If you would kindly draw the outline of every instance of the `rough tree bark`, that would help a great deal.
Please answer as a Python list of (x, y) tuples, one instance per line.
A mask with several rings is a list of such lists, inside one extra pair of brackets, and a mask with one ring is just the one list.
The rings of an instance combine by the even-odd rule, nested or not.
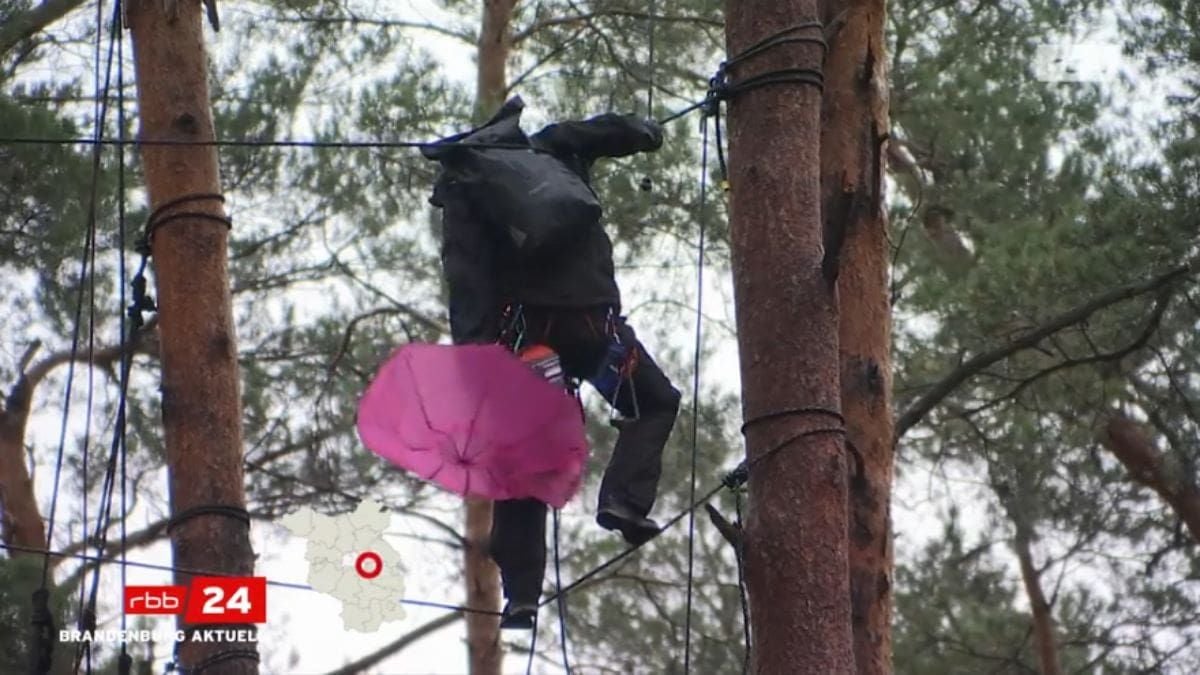
[(838, 328), (842, 409), (847, 423), (847, 441), (854, 450), (849, 487), (849, 540), (850, 604), (854, 633), (855, 664), (860, 675), (882, 675), (891, 672), (891, 581), (892, 559), (890, 508), (893, 461), (887, 225), (883, 201), (884, 147), (888, 132), (888, 96), (883, 34), (885, 19), (885, 0), (824, 0), (822, 12), (829, 49), (825, 64), (821, 146), (822, 208), (828, 249), (841, 252), (838, 268)]
[[(155, 232), (151, 244), (155, 265), (162, 366), (162, 405), (172, 514), (197, 507), (220, 505), (244, 509), (242, 422), (238, 368), (228, 275), (228, 231), (221, 202), (208, 197), (164, 207), (184, 197), (220, 193), (217, 157), (214, 146), (149, 144), (140, 147), (151, 208), (174, 217)], [(133, 38), (140, 123), (140, 142), (204, 142), (214, 140), (199, 1), (176, 3), (174, 19), (167, 15), (164, 3), (153, 0), (137, 0), (128, 4), (127, 19)], [(255, 562), (247, 525), (236, 518), (208, 513), (186, 519), (171, 531), (175, 565), (233, 575), (252, 575)], [(178, 650), (178, 665), (187, 672), (214, 656), (235, 651), (240, 653), (209, 670), (232, 675), (258, 673), (255, 643), (184, 641)], [(176, 583), (188, 584), (188, 575), (176, 573)]]
[[(731, 233), (735, 292), (748, 459), (751, 463), (749, 502), (745, 534), (747, 583), (751, 608), (754, 672), (846, 674), (854, 671), (847, 560), (847, 465), (842, 437), (835, 433), (796, 434), (837, 426), (829, 415), (786, 411), (814, 407), (839, 410), (837, 298), (834, 283), (823, 273), (820, 207), (820, 91), (810, 85), (790, 84), (763, 87), (738, 94), (729, 104), (729, 167), (731, 191)], [(731, 57), (764, 38), (818, 17), (816, 0), (727, 2), (727, 49)], [(812, 43), (788, 43), (732, 67), (732, 84), (766, 72), (791, 68), (821, 68), (822, 50)]]
[[(511, 46), (510, 24), (517, 0), (484, 0), (477, 52), (477, 82), (475, 116), (478, 122), (486, 119), (502, 104), (507, 92), (507, 62)], [(490, 501), (479, 499), (467, 499), (465, 505), (464, 575), (467, 593), (466, 606), (474, 608), (499, 610), (500, 604), (500, 583), (498, 570), (487, 552), (492, 518), (492, 505)], [(500, 675), (503, 657), (499, 633), (499, 620), (497, 616), (479, 613), (467, 613), (466, 619), (470, 672), (474, 675)]]
[(1155, 491), (1174, 511), (1186, 526), (1194, 539), (1200, 543), (1200, 488), (1183, 471), (1171, 466), (1139, 425), (1124, 415), (1115, 412), (1110, 414), (1102, 433), (1102, 440), (1117, 459), (1126, 467), (1133, 479)]
[[(472, 498), (465, 501), (465, 520), (464, 575), (466, 586), (466, 606), (476, 609), (498, 610), (500, 606), (500, 587), (498, 570), (489, 556), (487, 548), (491, 525), (492, 505), (490, 501)], [(494, 615), (472, 612), (466, 615), (468, 654), (471, 675), (500, 675), (503, 658), (503, 653), (499, 638), (499, 618)]]

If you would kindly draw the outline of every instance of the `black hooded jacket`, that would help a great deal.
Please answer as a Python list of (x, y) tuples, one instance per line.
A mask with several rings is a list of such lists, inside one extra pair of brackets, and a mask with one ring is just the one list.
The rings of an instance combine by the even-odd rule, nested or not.
[[(517, 255), (503, 223), (490, 222), (486, 207), (449, 171), (444, 171), (435, 185), (431, 203), (443, 209), (443, 269), (449, 292), (451, 334), (456, 343), (494, 341), (502, 308), (507, 303), (567, 308), (610, 306), (619, 309), (620, 295), (615, 279), (611, 241), (600, 222), (590, 226), (551, 254), (532, 261)], [(589, 184), (593, 163), (601, 157), (623, 157), (640, 152), (657, 150), (662, 145), (662, 132), (656, 123), (633, 116), (608, 113), (580, 121), (568, 121), (549, 125), (528, 139), (535, 148), (551, 153)]]

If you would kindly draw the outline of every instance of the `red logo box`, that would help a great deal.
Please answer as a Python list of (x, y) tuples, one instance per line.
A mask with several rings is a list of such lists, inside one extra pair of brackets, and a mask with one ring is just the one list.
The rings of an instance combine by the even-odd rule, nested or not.
[(159, 615), (171, 615), (178, 614), (184, 611), (187, 592), (186, 586), (127, 586), (124, 590), (124, 606), (126, 614)]
[(190, 624), (221, 623), (266, 623), (266, 577), (194, 577), (190, 587), (184, 620)]
[(192, 624), (247, 623), (266, 623), (266, 577), (193, 577), (190, 587), (175, 585), (145, 586), (127, 586), (124, 590), (124, 607), (127, 614), (171, 615), (184, 614), (185, 622)]

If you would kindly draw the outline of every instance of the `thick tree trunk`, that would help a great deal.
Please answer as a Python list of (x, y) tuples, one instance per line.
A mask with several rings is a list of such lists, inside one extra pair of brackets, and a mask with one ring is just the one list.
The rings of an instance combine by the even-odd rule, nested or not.
[[(0, 512), (0, 535), (6, 544), (39, 549), (46, 545), (45, 527), (37, 502), (27, 465), (24, 449), (25, 431), (30, 410), (33, 388), (23, 375), (10, 392), (0, 413)], [(23, 555), (17, 551), (12, 555)]]
[[(242, 426), (238, 368), (227, 266), (228, 231), (221, 202), (211, 198), (200, 198), (168, 207), (163, 215), (180, 214), (156, 230), (152, 239), (161, 338), (163, 413), (172, 514), (207, 505), (244, 508)], [(128, 5), (128, 21), (133, 37), (142, 141), (210, 141), (214, 139), (199, 2), (179, 2), (175, 19), (166, 16), (163, 3), (153, 0), (136, 0)], [(175, 565), (241, 576), (253, 574), (254, 558), (247, 525), (236, 518), (208, 513), (186, 519), (171, 531)], [(220, 193), (216, 149), (201, 145), (143, 145), (141, 152), (151, 207), (155, 209), (185, 197)], [(184, 641), (178, 651), (178, 665), (187, 672), (211, 658), (234, 651), (241, 652), (211, 668), (211, 672), (235, 675), (258, 672), (254, 643)], [(187, 574), (176, 574), (177, 583), (188, 584)]]
[(1154, 490), (1174, 511), (1186, 526), (1194, 539), (1200, 543), (1200, 490), (1181, 467), (1171, 467), (1137, 423), (1122, 414), (1112, 413), (1109, 417), (1101, 438), (1109, 449), (1130, 473), (1134, 480)]
[[(816, 433), (796, 438), (771, 455), (770, 449), (801, 433), (838, 426), (829, 415), (791, 412), (813, 407), (839, 410), (837, 300), (833, 281), (823, 273), (819, 185), (821, 93), (816, 87), (793, 83), (763, 87), (739, 94), (729, 103), (729, 155), (733, 265), (748, 459), (751, 463), (749, 506), (745, 531), (746, 575), (750, 601), (754, 672), (845, 674), (854, 670), (847, 561), (847, 466), (842, 437), (835, 433)], [(782, 30), (817, 19), (816, 0), (751, 0), (727, 4), (727, 48), (731, 56)], [(732, 84), (766, 72), (790, 68), (820, 68), (823, 53), (816, 44), (790, 43), (767, 51), (731, 69)]]
[(478, 44), (477, 67), (476, 118), (481, 121), (495, 112), (503, 102), (507, 92), (507, 63), (512, 43), (510, 25), (517, 0), (484, 0), (482, 18)]
[(892, 558), (890, 508), (893, 462), (887, 226), (883, 202), (884, 145), (888, 130), (886, 60), (883, 38), (885, 0), (825, 0), (823, 14), (830, 49), (825, 63), (821, 148), (823, 214), (828, 248), (841, 247), (838, 282), (841, 404), (846, 419), (849, 443), (856, 449), (849, 487), (849, 545), (850, 595), (856, 668), (862, 675), (882, 675), (891, 672), (891, 582)]
[(1026, 527), (1018, 523), (1014, 546), (1018, 559), (1024, 586), (1031, 606), (1034, 638), (1038, 656), (1040, 675), (1061, 675), (1062, 671), (1060, 665), (1052, 611), (1040, 582), (1040, 575), (1033, 562), (1032, 553), (1032, 542), (1033, 534)]
[[(482, 121), (494, 113), (502, 103), (507, 92), (507, 61), (511, 45), (510, 24), (516, 0), (484, 0), (480, 33), (477, 48), (477, 83), (475, 116), (477, 121)], [(484, 609), (500, 609), (500, 582), (498, 570), (487, 552), (492, 518), (492, 505), (490, 501), (479, 499), (467, 499), (465, 505), (465, 527), (464, 568), (468, 607)], [(470, 671), (473, 675), (500, 675), (504, 653), (500, 641), (498, 616), (469, 612), (466, 616)]]
[[(465, 503), (465, 532), (464, 563), (466, 590), (466, 606), (475, 609), (500, 610), (500, 585), (498, 569), (490, 557), (488, 551), (492, 512), (492, 505), (490, 501), (479, 499), (467, 499)], [(465, 615), (470, 669), (471, 675), (500, 675), (503, 653), (499, 638), (499, 621), (498, 616), (474, 612)]]

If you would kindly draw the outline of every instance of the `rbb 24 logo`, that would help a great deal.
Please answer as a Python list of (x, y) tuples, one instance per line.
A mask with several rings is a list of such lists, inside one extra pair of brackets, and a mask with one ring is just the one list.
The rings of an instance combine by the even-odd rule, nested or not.
[(127, 614), (148, 614), (173, 615), (182, 613), (186, 622), (192, 624), (237, 622), (242, 623), (266, 623), (266, 577), (193, 577), (190, 587), (178, 585), (142, 586), (126, 586), (124, 592), (124, 606)]

